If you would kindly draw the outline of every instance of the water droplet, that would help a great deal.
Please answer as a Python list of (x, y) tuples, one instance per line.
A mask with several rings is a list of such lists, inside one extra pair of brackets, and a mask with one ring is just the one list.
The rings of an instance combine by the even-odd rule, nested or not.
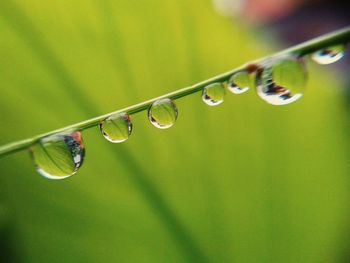
[(123, 142), (127, 140), (131, 134), (133, 125), (132, 124), (130, 117), (127, 113), (120, 113), (110, 116), (102, 122), (100, 124), (100, 129), (104, 137), (109, 141), (113, 143), (119, 143)]
[(215, 106), (221, 104), (224, 100), (225, 93), (225, 89), (222, 83), (214, 83), (204, 87), (204, 88), (202, 92), (202, 99), (207, 105), (211, 106)]
[(311, 56), (311, 58), (316, 62), (320, 64), (330, 64), (335, 62), (342, 58), (344, 55), (345, 46), (343, 45), (336, 45), (314, 52)]
[(251, 85), (251, 79), (248, 72), (246, 71), (240, 71), (231, 76), (231, 78), (229, 79), (227, 87), (228, 87), (229, 91), (230, 91), (235, 94), (241, 94), (249, 90), (249, 88)]
[(302, 96), (302, 92), (305, 86), (307, 80), (307, 76), (304, 64), (301, 59), (297, 59), (293, 57), (288, 57), (273, 61), (262, 69), (257, 75), (256, 82), (257, 80), (257, 94), (263, 99), (269, 103), (273, 105), (285, 105), (293, 102), (297, 100)]
[(74, 132), (69, 134), (59, 134), (50, 136), (42, 139), (30, 148), (30, 153), (35, 165), (37, 171), (43, 176), (49, 179), (63, 179), (75, 174), (82, 164), (85, 156), (85, 150), (81, 134), (80, 132)]
[(169, 128), (173, 126), (176, 120), (178, 115), (178, 111), (176, 106), (174, 102), (171, 100), (166, 98), (164, 99), (160, 99), (154, 102), (148, 111), (148, 117), (151, 123), (152, 124), (156, 127), (161, 129), (165, 129)]

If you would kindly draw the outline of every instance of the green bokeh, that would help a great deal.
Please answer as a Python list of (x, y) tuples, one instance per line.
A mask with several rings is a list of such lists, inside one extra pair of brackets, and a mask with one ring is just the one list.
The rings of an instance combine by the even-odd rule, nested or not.
[[(86, 151), (85, 163), (76, 175), (61, 181), (49, 181), (37, 174), (27, 153), (23, 152), (0, 159), (0, 258), (7, 262), (53, 262), (326, 262), (346, 262), (349, 226), (349, 137), (348, 112), (343, 108), (342, 94), (335, 79), (327, 74), (327, 68), (310, 69), (310, 79), (302, 99), (290, 105), (273, 107), (257, 97), (252, 90), (240, 96), (228, 94), (220, 107), (209, 107), (202, 102), (200, 93), (176, 101), (179, 112), (177, 123), (169, 130), (154, 129), (149, 123), (145, 112), (133, 116), (134, 129), (132, 137), (123, 144), (112, 144), (105, 140), (97, 127), (83, 132)], [(232, 22), (215, 13), (209, 1), (162, 0), (74, 1), (18, 1), (6, 0), (0, 2), (0, 143), (25, 138), (152, 98), (211, 77), (278, 49), (261, 45), (262, 40), (237, 21)]]

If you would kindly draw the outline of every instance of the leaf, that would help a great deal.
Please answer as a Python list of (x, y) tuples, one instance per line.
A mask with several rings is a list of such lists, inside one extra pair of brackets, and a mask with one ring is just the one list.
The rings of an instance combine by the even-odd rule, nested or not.
[[(1, 201), (13, 216), (9, 228), (14, 229), (13, 246), (21, 262), (273, 262), (329, 262), (342, 257), (342, 249), (346, 250), (348, 175), (347, 157), (349, 153), (347, 113), (342, 104), (342, 93), (335, 88), (340, 84), (322, 69), (311, 69), (309, 83), (303, 99), (286, 107), (270, 107), (251, 92), (240, 96), (228, 94), (223, 104), (214, 109), (206, 106), (198, 95), (177, 101), (179, 112), (177, 123), (169, 131), (158, 130), (150, 125), (145, 114), (138, 114), (133, 117), (134, 130), (129, 140), (121, 145), (112, 145), (103, 138), (97, 128), (83, 133), (87, 159), (78, 174), (64, 181), (49, 181), (37, 175), (27, 154), (21, 153), (0, 160), (1, 175), (0, 180)], [(60, 1), (4, 1), (0, 2), (0, 80), (0, 143), (31, 136), (151, 98), (207, 78), (278, 49), (273, 46), (263, 54), (253, 47), (256, 37), (237, 22), (233, 25), (216, 14), (208, 2), (190, 1)]]

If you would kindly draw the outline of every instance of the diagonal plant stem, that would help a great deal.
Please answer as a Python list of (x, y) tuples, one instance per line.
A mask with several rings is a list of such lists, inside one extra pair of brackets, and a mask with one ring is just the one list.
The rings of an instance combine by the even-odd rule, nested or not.
[[(227, 72), (193, 85), (155, 98), (121, 109), (74, 124), (50, 132), (35, 136), (31, 138), (14, 142), (1, 146), (0, 147), (0, 157), (28, 148), (43, 138), (54, 134), (66, 132), (72, 130), (79, 131), (96, 126), (102, 121), (110, 115), (125, 112), (131, 115), (146, 110), (156, 101), (163, 98), (168, 98), (172, 100), (175, 100), (200, 91), (206, 86), (213, 83), (226, 81), (235, 73), (244, 69), (247, 65), (243, 65), (239, 67)], [(350, 40), (350, 26), (319, 37), (313, 39), (271, 55), (246, 64), (262, 64), (268, 60), (277, 57), (285, 55), (293, 55), (304, 56), (323, 48), (338, 44), (347, 44)]]
[[(160, 221), (169, 232), (172, 238), (179, 246), (188, 262), (208, 262), (204, 252), (186, 227), (177, 216), (176, 211), (174, 211), (165, 199), (154, 182), (150, 180), (150, 176), (147, 172), (134, 157), (128, 148), (122, 146), (113, 149), (112, 155), (116, 162), (119, 162), (129, 173), (135, 187), (141, 194), (145, 202), (158, 216)], [(38, 36), (39, 32), (36, 28), (21, 10), (17, 8), (15, 4), (11, 4), (11, 1), (7, 1), (1, 5), (0, 11), (6, 13), (9, 9), (15, 16), (6, 15), (2, 16), (15, 30), (28, 45), (46, 67), (48, 67), (59, 82), (67, 89), (74, 100), (80, 102), (82, 112), (88, 114), (97, 111), (95, 107), (84, 94), (80, 92), (80, 87), (68, 70), (51, 49), (49, 45)], [(29, 147), (33, 142), (32, 138), (25, 142)], [(12, 19), (17, 16), (22, 18), (19, 20)], [(67, 132), (66, 127), (60, 130)], [(7, 153), (15, 152), (15, 150)]]

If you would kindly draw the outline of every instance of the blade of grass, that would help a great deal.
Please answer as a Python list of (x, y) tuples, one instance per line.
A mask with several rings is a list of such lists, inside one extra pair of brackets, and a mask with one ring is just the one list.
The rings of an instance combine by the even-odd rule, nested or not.
[[(71, 130), (77, 130), (79, 131), (96, 126), (102, 121), (110, 115), (125, 112), (131, 115), (146, 110), (157, 100), (164, 98), (169, 98), (173, 100), (179, 99), (185, 96), (201, 91), (205, 86), (215, 82), (221, 82), (225, 81), (233, 74), (245, 68), (245, 65), (242, 66), (193, 85), (137, 104), (106, 114), (96, 117), (62, 128), (27, 139), (7, 144), (0, 147), (0, 157), (4, 155), (19, 151), (29, 147), (44, 137)], [(350, 26), (308, 41), (261, 59), (249, 63), (262, 64), (268, 59), (285, 55), (306, 55), (323, 48), (337, 44), (346, 44), (350, 38)], [(61, 62), (53, 56), (53, 53), (49, 52), (45, 45), (37, 38), (33, 38), (27, 32), (24, 36), (28, 36), (31, 44), (38, 45), (40, 48), (39, 56), (43, 61), (47, 61), (49, 67), (53, 70), (60, 73), (61, 77), (60, 80), (64, 84), (74, 88), (74, 92), (72, 96), (79, 101), (88, 101), (88, 98), (79, 95), (78, 91), (79, 89), (78, 85), (69, 74)], [(21, 27), (16, 27), (15, 29), (22, 31)], [(85, 104), (81, 103), (82, 108)], [(27, 24), (24, 28), (28, 27)]]
[[(127, 170), (133, 175), (133, 181), (135, 186), (143, 196), (150, 207), (156, 211), (164, 225), (171, 235), (176, 243), (178, 243), (189, 262), (207, 262), (206, 257), (189, 233), (185, 227), (177, 218), (177, 217), (160, 193), (155, 184), (151, 181), (143, 168), (126, 148), (118, 148), (119, 152), (111, 151), (111, 155), (119, 162), (124, 165)], [(39, 36), (38, 31), (24, 12), (22, 12), (15, 4), (11, 4), (8, 0), (0, 10), (3, 14), (3, 16), (8, 23), (22, 39), (28, 46), (32, 48), (33, 53), (38, 56), (42, 63), (50, 69), (52, 73), (67, 91), (72, 95), (73, 99), (77, 101), (83, 106), (82, 111), (86, 114), (91, 114), (98, 110), (85, 95), (84, 97), (82, 90), (69, 71), (59, 60), (47, 43), (45, 43)], [(21, 20), (12, 20), (16, 17), (21, 17)]]

